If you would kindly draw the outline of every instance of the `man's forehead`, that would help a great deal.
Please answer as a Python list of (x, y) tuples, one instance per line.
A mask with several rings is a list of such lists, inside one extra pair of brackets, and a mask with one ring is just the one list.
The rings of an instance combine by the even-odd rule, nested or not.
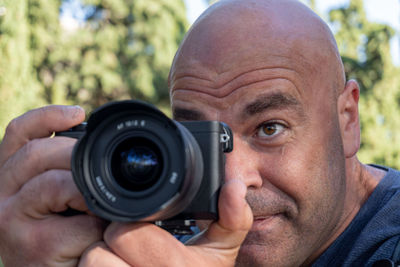
[[(331, 87), (325, 85), (333, 80), (344, 80), (343, 68), (334, 39), (328, 27), (309, 9), (296, 1), (257, 0), (247, 1), (221, 1), (220, 5), (205, 13), (194, 25), (185, 38), (174, 60), (169, 77), (169, 87), (173, 98), (174, 91), (180, 89), (197, 90), (205, 88), (215, 88), (213, 94), (221, 96), (229, 94), (240, 87), (234, 83), (240, 83), (248, 78), (252, 80), (255, 72), (261, 69), (278, 69), (291, 70), (297, 74), (297, 89), (312, 91)], [(292, 79), (283, 74), (284, 78)], [(247, 7), (244, 2), (248, 3)]]
[(243, 5), (244, 1), (223, 1), (220, 7), (213, 8), (196, 22), (185, 38), (176, 56), (171, 69), (170, 79), (174, 81), (175, 77), (180, 77), (182, 72), (191, 72), (202, 73), (197, 69), (199, 64), (210, 74), (214, 73), (218, 74), (226, 72), (235, 67), (261, 59), (272, 61), (272, 64), (278, 64), (286, 58), (292, 58), (291, 64), (293, 68), (300, 67), (315, 68), (308, 71), (314, 71), (316, 67), (327, 63), (336, 49), (335, 42), (331, 35), (329, 30), (319, 18), (306, 7), (296, 1), (274, 1), (249, 1), (249, 5)]
[[(268, 24), (259, 24), (249, 21), (236, 19), (238, 20), (218, 22), (213, 23), (209, 22), (200, 23), (190, 32), (179, 50), (174, 64), (178, 70), (180, 68), (185, 68), (185, 65), (195, 65), (192, 63), (201, 63), (208, 68), (218, 73), (226, 72), (231, 67), (231, 64), (244, 59), (253, 59), (265, 54), (286, 55), (290, 54), (293, 49), (288, 47), (289, 38), (276, 34)], [(295, 36), (288, 33), (289, 36)]]
[(252, 90), (251, 94), (246, 94), (241, 97), (239, 95), (240, 101), (238, 101), (236, 96), (233, 105), (226, 105), (222, 102), (232, 102), (232, 100), (209, 101), (208, 98), (204, 98), (200, 95), (192, 95), (189, 91), (189, 94), (185, 96), (179, 95), (172, 103), (173, 116), (177, 120), (200, 120), (219, 119), (227, 116), (243, 122), (253, 117), (265, 114), (269, 112), (289, 112), (299, 118), (303, 119), (307, 117), (304, 103), (294, 91), (290, 90)]
[(309, 84), (302, 78), (307, 76), (293, 68), (292, 59), (278, 56), (270, 61), (257, 58), (248, 61), (248, 63), (243, 62), (239, 65), (233, 65), (232, 69), (224, 73), (217, 74), (214, 72), (207, 71), (207, 68), (197, 68), (197, 71), (193, 71), (192, 68), (182, 68), (174, 78), (170, 85), (171, 89), (171, 100), (178, 99), (188, 101), (195, 99), (205, 98), (205, 101), (222, 109), (225, 109), (232, 105), (238, 105), (238, 101), (243, 102), (249, 97), (274, 91), (279, 91), (292, 94), (298, 99), (300, 99), (311, 93)]
[(293, 35), (302, 35), (310, 37), (314, 36), (329, 35), (330, 31), (322, 20), (306, 6), (297, 1), (277, 0), (249, 0), (247, 1), (221, 1), (209, 8), (193, 25), (188, 34), (184, 43), (189, 43), (186, 49), (194, 48), (190, 52), (194, 54), (205, 51), (220, 50), (224, 50), (232, 47), (236, 48), (243, 43), (254, 48), (254, 42), (273, 39), (279, 39), (288, 41)]

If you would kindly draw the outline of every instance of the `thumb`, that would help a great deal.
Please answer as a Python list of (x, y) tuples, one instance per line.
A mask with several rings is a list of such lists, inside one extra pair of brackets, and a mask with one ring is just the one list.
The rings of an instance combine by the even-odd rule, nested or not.
[(247, 188), (243, 182), (239, 180), (231, 180), (224, 184), (221, 190), (219, 201), (219, 220), (212, 223), (206, 231), (195, 238), (195, 240), (190, 240), (190, 245), (195, 245), (200, 249), (204, 247), (217, 250), (220, 256), (226, 256), (228, 261), (234, 261), (239, 251), (240, 247), (252, 225), (253, 221), (253, 215), (250, 207), (245, 199)]
[(245, 199), (247, 188), (241, 181), (236, 180), (232, 180), (223, 185), (219, 198), (219, 209), (220, 219), (209, 226), (208, 230), (202, 233), (185, 246), (164, 230), (152, 224), (146, 223), (123, 224), (119, 223), (112, 223), (105, 232), (104, 239), (108, 246), (121, 258), (126, 262), (134, 266), (233, 266), (242, 243), (252, 225), (253, 217), (251, 210)]

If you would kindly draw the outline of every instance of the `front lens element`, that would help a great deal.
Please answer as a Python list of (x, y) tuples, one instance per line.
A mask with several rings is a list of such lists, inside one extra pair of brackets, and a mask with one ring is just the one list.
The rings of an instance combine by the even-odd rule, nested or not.
[(111, 166), (112, 173), (117, 183), (125, 189), (132, 191), (143, 191), (153, 186), (159, 179), (162, 171), (163, 161), (160, 150), (155, 143), (148, 139), (141, 137), (133, 137), (125, 140), (118, 144), (112, 155)]

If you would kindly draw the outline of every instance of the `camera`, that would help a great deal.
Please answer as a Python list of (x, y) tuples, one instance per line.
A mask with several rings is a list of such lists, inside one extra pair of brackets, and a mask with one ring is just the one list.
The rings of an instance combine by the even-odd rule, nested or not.
[(78, 139), (73, 151), (71, 166), (74, 181), (84, 197), (89, 209), (102, 218), (112, 221), (181, 221), (205, 219), (218, 219), (218, 193), (224, 177), (225, 154), (233, 150), (233, 136), (229, 127), (224, 123), (215, 121), (196, 121), (178, 122), (171, 119), (154, 106), (148, 103), (136, 100), (127, 100), (107, 103), (93, 112), (86, 123), (81, 124), (67, 131), (57, 133), (58, 136), (74, 137)]

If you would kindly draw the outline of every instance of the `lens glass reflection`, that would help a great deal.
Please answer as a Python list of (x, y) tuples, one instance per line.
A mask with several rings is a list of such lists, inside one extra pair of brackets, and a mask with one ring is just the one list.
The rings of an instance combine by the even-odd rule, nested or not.
[(126, 139), (118, 145), (114, 151), (112, 156), (111, 167), (113, 175), (118, 184), (128, 190), (135, 191), (140, 191), (145, 190), (151, 187), (159, 180), (162, 169), (162, 158), (160, 150), (155, 143), (148, 139), (140, 137)]

